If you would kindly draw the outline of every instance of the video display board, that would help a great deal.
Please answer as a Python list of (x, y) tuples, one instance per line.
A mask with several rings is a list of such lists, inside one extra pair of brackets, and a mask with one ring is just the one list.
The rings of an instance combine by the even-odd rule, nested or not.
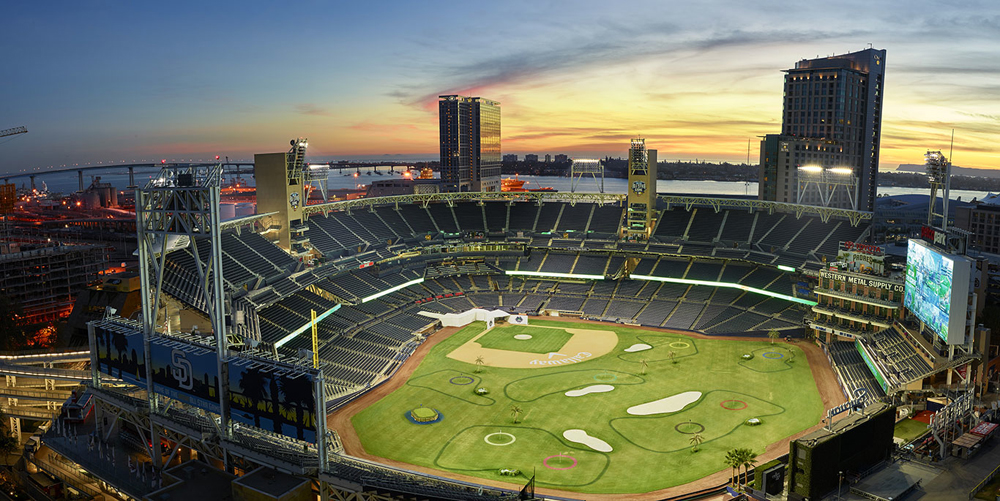
[(106, 327), (94, 325), (94, 332), (96, 340), (98, 368), (99, 372), (137, 386), (146, 386), (146, 368), (142, 332), (123, 326)]
[(215, 413), (220, 413), (218, 362), (216, 350), (178, 340), (163, 338), (156, 338), (151, 341), (151, 354), (153, 390), (157, 393)]
[(305, 372), (300, 368), (293, 368), (275, 362), (237, 358), (229, 361), (228, 382), (231, 420), (270, 431), (315, 444), (317, 425), (315, 371)]
[(904, 306), (944, 341), (949, 344), (961, 344), (964, 340), (965, 317), (971, 269), (970, 262), (964, 257), (947, 254), (917, 239), (909, 239), (905, 279)]

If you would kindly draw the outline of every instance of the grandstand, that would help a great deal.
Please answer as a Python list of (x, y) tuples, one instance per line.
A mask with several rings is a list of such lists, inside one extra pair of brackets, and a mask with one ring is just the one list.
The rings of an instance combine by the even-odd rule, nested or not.
[[(866, 229), (838, 220), (823, 221), (815, 216), (697, 207), (662, 210), (653, 237), (648, 243), (626, 245), (615, 241), (623, 210), (620, 204), (488, 201), (408, 205), (377, 205), (349, 210), (317, 212), (309, 219), (305, 232), (318, 257), (313, 267), (296, 260), (249, 227), (229, 229), (222, 234), (224, 285), (244, 317), (243, 334), (289, 355), (312, 346), (308, 326), (312, 309), (322, 316), (317, 325), (318, 343), (330, 396), (334, 399), (366, 388), (390, 376), (422, 340), (421, 334), (436, 323), (417, 312), (461, 312), (475, 307), (531, 314), (558, 312), (596, 320), (730, 335), (801, 328), (805, 308), (794, 300), (801, 276), (774, 268), (777, 262), (818, 267), (824, 254), (835, 248), (839, 238), (860, 238)], [(167, 254), (164, 290), (192, 308), (205, 312), (204, 295), (193, 267), (195, 251), (204, 259), (207, 248), (178, 250)]]

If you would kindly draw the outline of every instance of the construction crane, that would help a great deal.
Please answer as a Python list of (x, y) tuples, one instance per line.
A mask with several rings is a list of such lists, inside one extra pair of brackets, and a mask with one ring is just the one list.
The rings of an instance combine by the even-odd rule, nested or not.
[(0, 137), (12, 136), (19, 134), (27, 133), (29, 131), (23, 126), (8, 129), (0, 131)]

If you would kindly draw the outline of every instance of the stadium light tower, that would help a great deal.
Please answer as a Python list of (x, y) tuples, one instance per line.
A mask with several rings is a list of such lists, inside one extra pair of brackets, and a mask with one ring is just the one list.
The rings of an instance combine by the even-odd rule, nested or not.
[(631, 139), (628, 161), (628, 179), (629, 183), (625, 224), (622, 229), (622, 237), (628, 240), (637, 241), (646, 241), (652, 232), (654, 224), (656, 205), (656, 178), (657, 150), (652, 149), (646, 150), (644, 139), (640, 138)]
[[(943, 154), (939, 151), (931, 151), (929, 149), (925, 155), (925, 166), (931, 191), (928, 209), (928, 218), (927, 222), (928, 226), (934, 226), (934, 216), (941, 216), (941, 230), (947, 230), (947, 219), (949, 200), (951, 164)], [(943, 200), (942, 205), (942, 214), (937, 214), (934, 212), (936, 204), (937, 191), (943, 187), (942, 196)]]
[[(164, 276), (169, 273), (166, 258), (169, 252), (186, 247), (192, 248), (193, 266), (187, 271), (196, 276), (199, 296), (204, 300), (203, 309), (211, 324), (217, 355), (218, 373), (223, 375), (223, 365), (229, 357), (229, 342), (226, 326), (226, 301), (223, 277), (220, 210), (222, 165), (199, 166), (181, 165), (165, 165), (156, 178), (149, 181), (145, 187), (136, 191), (136, 203), (138, 244), (137, 253), (139, 257), (144, 348), (148, 359), (151, 338), (157, 335), (157, 317), (163, 305)], [(219, 397), (222, 427), (228, 433), (229, 408), (228, 393), (223, 387)], [(150, 411), (157, 411), (159, 404), (156, 393), (148, 392)], [(152, 364), (147, 364), (146, 380), (152, 382)], [(201, 253), (198, 248), (208, 249)]]
[(604, 193), (604, 167), (601, 160), (589, 159), (573, 159), (571, 166), (571, 192), (575, 193), (577, 188), (585, 175), (590, 175), (599, 184), (599, 193)]
[(821, 206), (828, 207), (833, 206), (834, 196), (839, 192), (845, 194), (852, 210), (858, 210), (859, 192), (859, 183), (853, 169), (846, 167), (836, 167), (830, 168), (817, 165), (805, 165), (798, 168), (797, 175), (798, 181), (797, 204), (808, 204), (807, 197), (811, 193), (817, 197)]

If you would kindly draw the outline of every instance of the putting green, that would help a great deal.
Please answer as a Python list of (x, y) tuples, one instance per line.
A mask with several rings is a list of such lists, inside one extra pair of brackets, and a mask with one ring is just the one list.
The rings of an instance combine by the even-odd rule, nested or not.
[[(527, 479), (499, 476), (501, 467), (536, 473), (537, 486), (587, 493), (641, 493), (684, 484), (726, 468), (723, 460), (728, 449), (746, 446), (761, 454), (766, 446), (819, 423), (824, 409), (806, 357), (796, 345), (695, 338), (616, 325), (570, 323), (533, 319), (531, 329), (552, 331), (584, 328), (613, 334), (618, 343), (610, 352), (594, 350), (592, 355), (570, 364), (519, 368), (488, 365), (478, 374), (475, 364), (447, 356), (485, 330), (482, 322), (472, 324), (434, 346), (405, 385), (353, 416), (352, 423), (366, 451), (373, 455), (453, 473), (518, 484)], [(679, 411), (647, 416), (629, 416), (626, 409), (687, 392), (700, 392), (700, 398)], [(494, 351), (501, 345), (519, 348), (545, 335), (532, 331), (532, 340), (514, 340), (513, 335), (526, 333), (524, 326), (500, 326), (488, 332)], [(448, 417), (432, 426), (419, 426), (405, 419), (406, 413), (423, 403)], [(566, 430), (580, 430), (607, 443), (613, 452), (603, 453), (563, 438)], [(614, 390), (571, 397), (564, 393), (597, 385), (612, 385)], [(640, 342), (654, 347), (634, 354), (622, 350)], [(696, 433), (704, 440), (696, 454), (691, 452), (691, 439)], [(743, 423), (752, 416), (762, 419), (762, 425), (751, 427)], [(473, 394), (476, 387), (490, 387), (490, 394), (482, 397)], [(742, 353), (754, 353), (754, 360), (743, 362)], [(674, 350), (673, 363), (666, 355)]]

